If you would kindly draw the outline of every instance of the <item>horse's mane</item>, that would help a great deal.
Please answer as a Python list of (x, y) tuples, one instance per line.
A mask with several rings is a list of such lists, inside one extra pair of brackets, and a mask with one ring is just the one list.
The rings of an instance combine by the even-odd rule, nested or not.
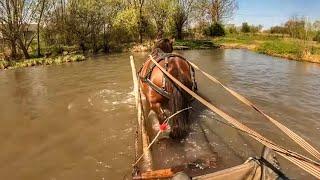
[(158, 48), (156, 48), (152, 50), (151, 55), (152, 57), (156, 58), (160, 56), (165, 53), (162, 49)]
[(167, 53), (172, 53), (173, 49), (173, 40), (165, 39), (159, 39), (161, 40), (156, 40), (153, 50), (152, 49), (152, 54)]

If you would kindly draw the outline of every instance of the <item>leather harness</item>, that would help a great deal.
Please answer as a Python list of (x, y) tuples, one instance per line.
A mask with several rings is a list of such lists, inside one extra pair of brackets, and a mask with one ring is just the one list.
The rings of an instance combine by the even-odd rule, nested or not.
[[(162, 96), (168, 99), (172, 98), (171, 97), (171, 95), (166, 89), (166, 81), (171, 79), (169, 79), (164, 73), (163, 79), (163, 83), (161, 88), (154, 84), (150, 79), (153, 69), (157, 66), (153, 63), (148, 67), (146, 75), (142, 77), (139, 75), (139, 79), (140, 78), (142, 82), (146, 83), (155, 91)], [(164, 53), (162, 50), (158, 49), (156, 55), (158, 56), (154, 57), (157, 63), (159, 63), (164, 60), (166, 62), (165, 63), (164, 67), (166, 71), (168, 70), (169, 58), (172, 57), (178, 57), (182, 59), (187, 62), (191, 71), (191, 78), (193, 85), (192, 84), (192, 89), (193, 91), (197, 90), (197, 85), (195, 79), (195, 73), (194, 69), (187, 60), (183, 57), (177, 54), (171, 53)], [(138, 73), (140, 74), (141, 70), (142, 70), (143, 66), (142, 67)], [(181, 91), (180, 88), (176, 87), (177, 88)]]

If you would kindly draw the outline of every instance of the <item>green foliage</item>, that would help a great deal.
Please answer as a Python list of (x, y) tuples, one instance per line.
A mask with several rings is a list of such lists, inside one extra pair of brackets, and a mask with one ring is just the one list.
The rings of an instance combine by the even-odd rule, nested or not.
[(305, 20), (301, 18), (301, 19), (294, 17), (292, 18), (286, 22), (284, 28), (285, 26), (286, 30), (291, 37), (301, 39), (305, 39), (307, 35), (306, 32), (306, 22)]
[(245, 33), (249, 33), (250, 31), (250, 27), (248, 23), (246, 22), (245, 21), (242, 25), (241, 30), (241, 32)]
[(280, 41), (267, 41), (262, 44), (258, 49), (259, 52), (269, 54), (274, 54), (287, 55), (291, 54), (298, 55), (301, 53), (301, 49), (303, 49), (299, 43), (294, 42), (290, 42), (282, 41), (278, 40)]
[(149, 0), (147, 6), (147, 12), (152, 19), (153, 23), (154, 23), (157, 30), (157, 36), (159, 37), (163, 36), (164, 33), (169, 31), (171, 29), (168, 27), (169, 19), (174, 11), (174, 7), (172, 5), (173, 0)]
[(251, 25), (250, 28), (250, 32), (253, 33), (257, 33), (261, 31), (262, 27), (262, 25), (258, 25), (258, 26)]
[(238, 31), (236, 27), (234, 26), (229, 27), (227, 28), (227, 32), (231, 34), (235, 34), (239, 32)]
[(114, 30), (113, 36), (114, 34), (113, 38), (118, 40), (121, 42), (128, 42), (132, 41), (136, 39), (138, 35), (138, 17), (136, 12), (134, 8), (128, 8), (118, 13), (113, 22), (113, 32)]
[(317, 32), (314, 38), (312, 39), (315, 41), (319, 42), (320, 44), (320, 31), (317, 31)]
[(223, 26), (219, 23), (215, 23), (211, 25), (206, 29), (205, 30), (205, 34), (209, 36), (214, 37), (225, 36), (225, 30)]
[(191, 49), (204, 49), (217, 47), (212, 41), (208, 40), (176, 40), (174, 44), (176, 46), (185, 46), (190, 48)]
[(257, 33), (260, 32), (263, 26), (261, 25), (256, 26), (252, 25), (250, 25), (246, 22), (244, 22), (243, 24), (242, 22), (241, 31), (241, 32), (246, 33), (251, 33), (249, 32), (253, 33)]
[(287, 33), (287, 28), (286, 28), (282, 26), (274, 26), (270, 28), (270, 33), (273, 34), (287, 34), (288, 32)]

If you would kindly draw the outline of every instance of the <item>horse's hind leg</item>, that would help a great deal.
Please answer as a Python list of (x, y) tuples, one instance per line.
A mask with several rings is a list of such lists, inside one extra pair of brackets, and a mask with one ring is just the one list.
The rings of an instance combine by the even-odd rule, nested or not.
[(164, 110), (163, 111), (162, 104), (158, 102), (156, 103), (152, 103), (151, 105), (151, 109), (153, 109), (157, 115), (158, 117), (159, 123), (161, 124), (165, 121), (166, 117), (167, 119), (166, 114)]
[[(153, 118), (151, 119), (152, 123), (152, 128), (154, 132), (154, 134), (157, 134), (160, 129), (160, 125), (163, 124), (163, 123), (166, 119), (168, 117), (166, 112), (163, 107), (161, 103), (158, 102), (156, 103), (149, 104), (151, 105), (151, 109), (156, 113), (156, 118)], [(159, 139), (164, 138), (168, 138), (169, 136), (168, 137), (170, 130), (170, 126), (167, 130), (166, 129), (164, 134), (163, 132), (160, 138), (159, 136)]]

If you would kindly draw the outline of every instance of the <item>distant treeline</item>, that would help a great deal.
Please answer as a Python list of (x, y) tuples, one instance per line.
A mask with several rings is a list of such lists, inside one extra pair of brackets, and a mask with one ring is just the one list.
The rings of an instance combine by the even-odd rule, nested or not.
[(233, 25), (231, 26), (226, 26), (226, 31), (230, 33), (254, 33), (261, 32), (273, 34), (278, 35), (280, 35), (284, 37), (289, 37), (304, 40), (312, 41), (316, 41), (320, 42), (320, 20), (318, 20), (314, 22), (309, 22), (304, 18), (293, 17), (288, 20), (282, 25), (274, 26), (269, 29), (265, 30), (262, 31), (263, 26), (261, 25), (256, 26), (252, 25), (250, 25), (246, 22), (241, 25), (243, 26), (237, 27)]
[[(240, 28), (228, 25), (223, 25), (224, 22), (233, 16), (238, 7), (237, 0), (13, 0), (1, 0), (0, 5), (0, 59), (13, 60), (32, 57), (51, 56), (58, 54), (70, 53), (74, 51), (81, 52), (90, 53), (117, 51), (123, 46), (132, 42), (139, 43), (156, 38), (169, 37), (174, 37), (178, 39), (188, 38), (199, 39), (208, 36), (222, 36), (227, 33), (250, 32), (260, 32), (263, 26), (251, 26), (246, 23)], [(287, 24), (280, 28), (274, 27), (270, 29), (270, 33), (281, 33), (300, 38), (300, 30), (294, 30), (298, 25), (293, 22), (288, 30)], [(308, 24), (304, 20), (303, 28), (305, 31)], [(292, 20), (295, 22), (301, 20)], [(311, 31), (307, 31), (309, 35)]]
[(119, 46), (131, 42), (141, 43), (147, 39), (151, 39), (171, 36), (181, 39), (187, 36), (197, 33), (189, 30), (195, 25), (205, 27), (212, 23), (220, 23), (232, 16), (237, 8), (237, 4), (235, 0), (13, 0), (1, 0), (0, 7), (0, 52), (8, 59), (12, 59), (29, 58), (33, 56), (37, 57), (74, 50), (93, 53), (103, 51), (117, 50)]

